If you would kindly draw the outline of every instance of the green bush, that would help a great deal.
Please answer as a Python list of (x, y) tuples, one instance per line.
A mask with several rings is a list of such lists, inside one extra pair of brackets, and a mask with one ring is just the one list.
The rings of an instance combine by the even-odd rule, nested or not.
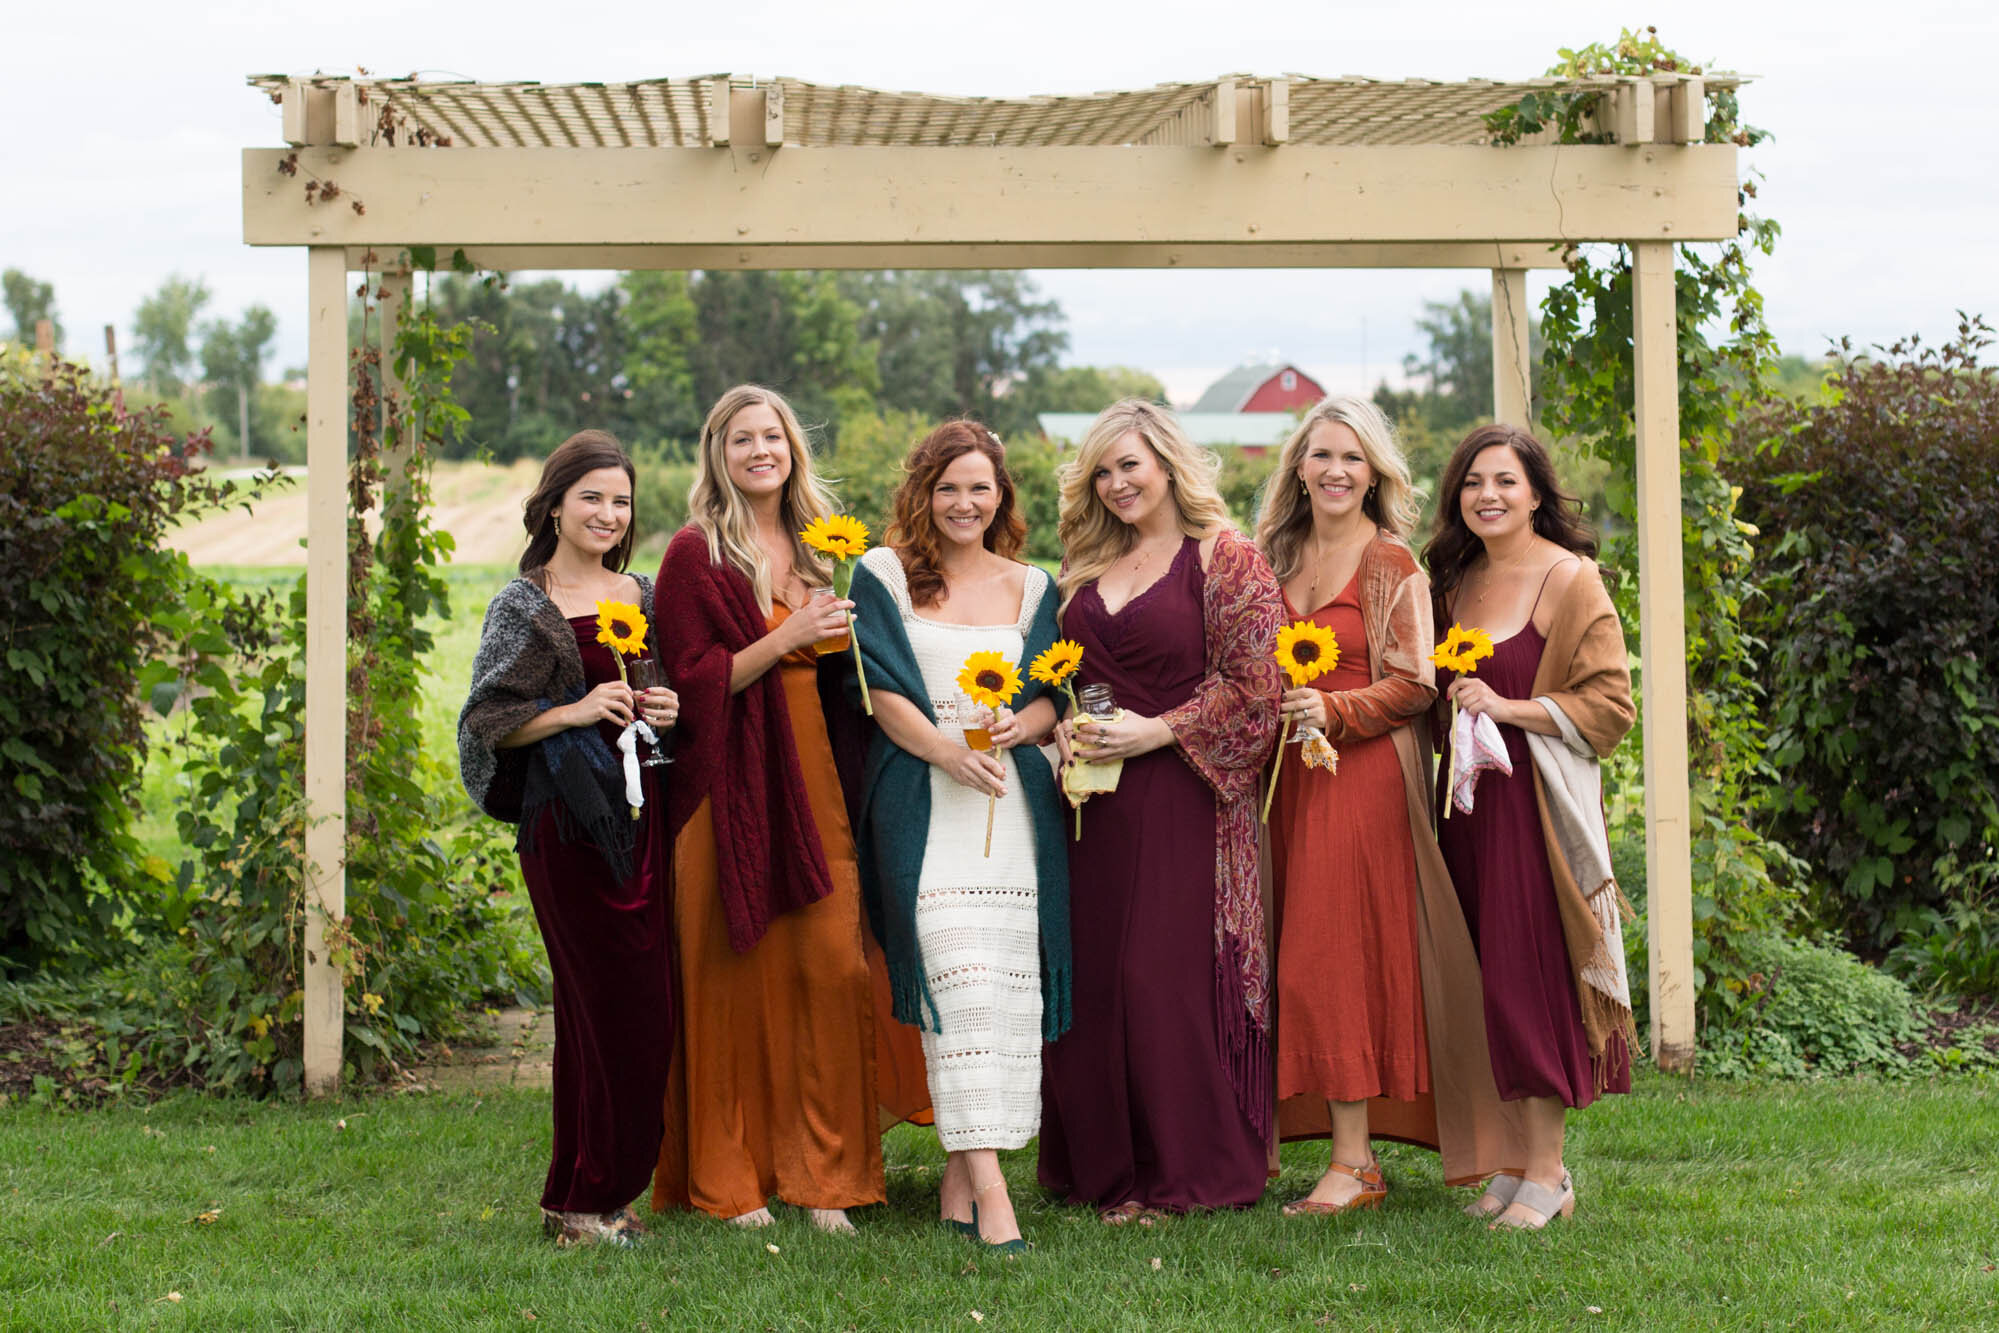
[(1740, 957), (1751, 970), (1752, 1002), (1737, 1009), (1734, 1021), (1724, 1027), (1711, 1026), (1703, 1033), (1701, 1069), (1716, 1076), (1798, 1076), (1903, 1071), (1910, 1063), (1897, 1046), (1918, 1039), (1922, 1031), (1911, 992), (1903, 982), (1832, 945), (1768, 936), (1744, 944)]
[(206, 440), (176, 435), (159, 409), (123, 415), (108, 392), (75, 366), (55, 365), (47, 374), (23, 356), (0, 360), (0, 690), (0, 902), (0, 973), (42, 965), (66, 955), (113, 956), (123, 944), (132, 896), (149, 869), (127, 827), (144, 753), (142, 671), (161, 640), (163, 620), (173, 615), (187, 562), (160, 544), (176, 519), (222, 494), (185, 465)]
[(1972, 319), (1941, 349), (1897, 342), (1881, 358), (1857, 358), (1844, 348), (1825, 403), (1774, 399), (1737, 433), (1732, 469), (1743, 484), (1740, 513), (1766, 535), (1756, 561), (1771, 595), (1749, 607), (1752, 632), (1767, 640), (1769, 752), (1779, 777), (1765, 817), (1769, 830), (1823, 875), (1816, 909), (1863, 951), (1878, 951), (1946, 905), (1949, 892), (1938, 868), (1999, 860), (1999, 540), (1999, 370), (1977, 363), (1990, 338), (1983, 321)]

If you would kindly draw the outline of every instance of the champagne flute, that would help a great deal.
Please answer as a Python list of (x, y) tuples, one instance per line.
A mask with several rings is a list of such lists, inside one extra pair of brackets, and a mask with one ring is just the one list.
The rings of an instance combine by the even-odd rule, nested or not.
[[(629, 685), (641, 697), (654, 688), (664, 689), (668, 686), (663, 671), (657, 660), (650, 658), (639, 658), (628, 664)], [(656, 731), (657, 743), (649, 748), (650, 752), (642, 762), (642, 767), (664, 766), (673, 763), (670, 751), (674, 738), (674, 731)]]

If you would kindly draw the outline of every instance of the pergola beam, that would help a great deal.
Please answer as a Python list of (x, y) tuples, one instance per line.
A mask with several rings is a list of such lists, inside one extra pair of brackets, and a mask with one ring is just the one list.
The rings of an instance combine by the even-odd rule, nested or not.
[[(1499, 269), (1561, 269), (1564, 265), (1558, 245), (1466, 242), (1430, 243), (1058, 244), (964, 244), (954, 245), (878, 244), (465, 246), (465, 257), (477, 268), (502, 272), (537, 270), (897, 269), (1244, 268)], [(356, 246), (348, 248), (348, 266), (355, 271), (368, 267), (366, 255), (384, 253), (380, 248)]]
[(279, 171), (283, 150), (247, 149), (243, 155), (245, 240), (256, 245), (637, 245), (866, 244), (894, 236), (913, 244), (1465, 242), (1724, 239), (1737, 232), (1736, 153), (1732, 145), (1473, 147), (1444, 145), (1188, 148), (787, 147), (748, 153), (740, 142), (730, 150), (520, 149), (385, 150), (308, 147), (297, 150), (299, 171), (340, 184), (345, 198), (365, 201), (366, 211), (308, 202), (296, 179)]

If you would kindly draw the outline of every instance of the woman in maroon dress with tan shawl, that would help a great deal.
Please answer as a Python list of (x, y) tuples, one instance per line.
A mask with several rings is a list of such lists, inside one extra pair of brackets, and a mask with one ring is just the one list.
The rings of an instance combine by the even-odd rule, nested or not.
[(668, 811), (675, 866), (673, 917), (681, 1009), (653, 1194), (654, 1208), (693, 1207), (749, 1228), (770, 1224), (769, 1197), (804, 1208), (824, 1232), (852, 1233), (845, 1209), (884, 1199), (883, 1127), (928, 1111), (918, 1033), (891, 1020), (880, 951), (866, 935), (853, 836), (865, 742), (862, 720), (844, 694), (853, 670), (844, 617), (852, 603), (830, 596), (830, 568), (797, 537), (812, 520), (832, 513), (832, 496), (813, 475), (811, 451), (788, 403), (769, 389), (743, 385), (721, 396), (704, 425), (689, 524), (672, 539), (659, 573), (661, 619), (671, 627), (666, 668), (684, 708)]
[[(1562, 492), (1544, 446), (1523, 429), (1499, 423), (1473, 431), (1456, 449), (1442, 476), (1435, 531), (1424, 552), (1445, 622), (1485, 629), (1496, 649), (1469, 674), (1439, 673), (1439, 685), (1463, 713), (1490, 715), (1505, 742), (1513, 772), (1486, 771), (1477, 778), (1471, 811), (1454, 814), (1440, 826), (1440, 844), (1477, 948), (1493, 1077), (1525, 1139), (1524, 1171), (1497, 1175), (1473, 1210), (1494, 1217), (1494, 1225), (1539, 1229), (1552, 1216), (1572, 1213), (1576, 1196), (1563, 1156), (1566, 1108), (1587, 1106), (1602, 1092), (1629, 1092), (1633, 1026), (1620, 931), (1624, 901), (1611, 875), (1597, 770), (1635, 720), (1623, 631), (1594, 561), (1595, 543), (1573, 499)], [(1438, 783), (1444, 800), (1450, 800), (1451, 772), (1447, 756)]]
[(1071, 1033), (1045, 1050), (1040, 1180), (1073, 1202), (1094, 1204), (1106, 1223), (1149, 1222), (1158, 1212), (1250, 1205), (1263, 1193), (1271, 1109), (1268, 959), (1257, 869), (1255, 789), (1276, 730), (1279, 675), (1272, 652), (1281, 611), (1275, 581), (1250, 542), (1232, 529), (1214, 480), (1219, 462), (1190, 444), (1169, 412), (1129, 399), (1101, 413), (1061, 475), (1062, 629), (1085, 648), (1080, 679), (1112, 688), (1122, 713), (1115, 721), (1065, 722), (1062, 745), (1078, 757), (1124, 764), (1117, 791), (1090, 798), (1070, 854), (1074, 1005)]

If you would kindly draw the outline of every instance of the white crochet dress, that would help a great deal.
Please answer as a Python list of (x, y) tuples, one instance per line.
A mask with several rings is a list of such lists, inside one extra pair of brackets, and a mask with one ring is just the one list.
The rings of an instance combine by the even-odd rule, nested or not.
[[(932, 767), (930, 823), (917, 895), (915, 925), (925, 976), (943, 1032), (922, 1031), (922, 1043), (939, 1140), (947, 1151), (1022, 1148), (1039, 1132), (1042, 1012), (1037, 885), (1033, 829), (1015, 765), (1046, 761), (1032, 748), (1000, 755), (1008, 770), (1007, 795), (996, 803), (990, 858), (983, 854), (988, 798)], [(912, 608), (899, 560), (888, 548), (877, 548), (862, 559), (893, 595), (931, 700), (942, 701), (959, 695), (956, 678), (971, 652), (999, 651), (1025, 674), (1024, 635), (1051, 583), (1044, 571), (1029, 569), (1018, 623), (998, 626), (958, 626), (925, 619)]]

